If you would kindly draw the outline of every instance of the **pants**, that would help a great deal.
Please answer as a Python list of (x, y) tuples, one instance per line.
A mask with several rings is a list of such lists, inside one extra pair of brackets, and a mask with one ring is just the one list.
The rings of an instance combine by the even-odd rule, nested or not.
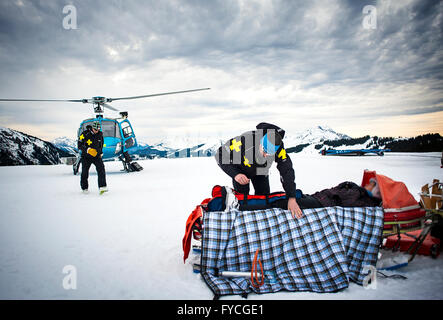
[(98, 185), (100, 189), (100, 187), (104, 187), (106, 186), (106, 182), (105, 169), (104, 164), (102, 158), (98, 156), (96, 157), (95, 157), (86, 156), (81, 158), (82, 167), (81, 178), (80, 183), (82, 190), (88, 189), (88, 181), (89, 171), (91, 164), (95, 165), (98, 177)]
[(302, 197), (296, 200), (298, 205), (299, 205), (300, 209), (317, 208), (325, 207), (321, 204), (321, 202), (317, 200), (317, 199), (310, 195), (307, 195), (303, 194)]
[[(255, 195), (263, 195), (270, 194), (270, 191), (269, 176), (262, 175), (258, 175), (256, 176), (255, 176), (250, 179), (253, 185), (255, 191)], [(243, 194), (249, 194), (250, 189), (250, 185), (249, 184), (245, 185), (242, 185), (233, 179), (233, 184), (234, 190)]]

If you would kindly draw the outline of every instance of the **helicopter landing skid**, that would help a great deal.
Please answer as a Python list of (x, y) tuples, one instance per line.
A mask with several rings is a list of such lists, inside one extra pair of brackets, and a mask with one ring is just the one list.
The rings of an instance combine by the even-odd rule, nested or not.
[(134, 172), (143, 170), (143, 167), (141, 166), (136, 162), (132, 162), (128, 161), (123, 157), (119, 157), (119, 158), (123, 165), (123, 170), (120, 171), (130, 172)]

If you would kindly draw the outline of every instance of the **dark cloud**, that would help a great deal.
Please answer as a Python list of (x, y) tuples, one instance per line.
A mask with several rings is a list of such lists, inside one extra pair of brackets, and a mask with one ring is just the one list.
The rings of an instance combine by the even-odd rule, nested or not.
[[(64, 1), (37, 1), (21, 0), (22, 6), (11, 0), (0, 2), (0, 23), (1, 61), (2, 70), (26, 68), (56, 68), (72, 59), (96, 69), (110, 69), (136, 65), (162, 58), (184, 57), (196, 64), (204, 64), (221, 68), (229, 68), (238, 64), (255, 65), (268, 65), (273, 71), (296, 62), (301, 76), (321, 70), (328, 74), (328, 80), (361, 79), (379, 81), (383, 79), (392, 80), (417, 77), (431, 77), (441, 79), (441, 70), (436, 70), (432, 58), (441, 57), (442, 35), (442, 3), (437, 1), (417, 1), (397, 9), (383, 10), (383, 1), (349, 1), (335, 2), (275, 1), (251, 2), (233, 1), (70, 1), (77, 8), (78, 30), (64, 30), (62, 26)], [(379, 5), (378, 27), (375, 31), (362, 30), (363, 6), (371, 3)], [(121, 55), (121, 59), (112, 59), (109, 53), (110, 48)], [(362, 33), (371, 34), (362, 41)]]
[[(155, 61), (180, 59), (192, 67), (197, 67), (213, 73), (219, 70), (232, 77), (241, 88), (230, 88), (227, 80), (222, 89), (230, 90), (253, 88), (259, 92), (264, 87), (280, 88), (296, 82), (300, 90), (322, 90), (326, 86), (336, 85), (351, 90), (362, 87), (397, 84), (420, 83), (424, 95), (431, 96), (425, 102), (392, 111), (392, 113), (415, 114), (440, 111), (443, 74), (442, 26), (443, 2), (430, 0), (400, 1), (347, 0), (337, 1), (293, 1), (187, 0), (150, 1), (144, 0), (81, 0), (74, 1), (8, 0), (0, 2), (0, 81), (5, 85), (0, 90), (2, 96), (11, 94), (10, 88), (24, 88), (26, 94), (34, 87), (32, 94), (42, 93), (34, 89), (40, 85), (31, 81), (35, 73), (63, 74), (66, 66), (78, 65), (107, 77), (121, 70), (131, 68), (148, 70)], [(198, 105), (226, 111), (251, 108), (247, 101), (226, 94), (216, 97), (203, 97)], [(63, 6), (73, 4), (77, 8), (78, 30), (64, 30), (62, 23), (64, 17)], [(377, 7), (377, 29), (367, 30), (362, 27), (363, 14), (362, 10), (367, 4)], [(288, 97), (287, 102), (296, 104), (302, 100), (315, 106), (328, 103), (314, 99)], [(2, 116), (14, 117), (12, 113), (1, 108)], [(219, 79), (215, 77), (206, 81), (220, 86)], [(190, 118), (200, 112), (196, 110), (182, 117)], [(31, 78), (27, 84), (23, 84), (24, 76)], [(63, 99), (63, 94), (53, 93)]]

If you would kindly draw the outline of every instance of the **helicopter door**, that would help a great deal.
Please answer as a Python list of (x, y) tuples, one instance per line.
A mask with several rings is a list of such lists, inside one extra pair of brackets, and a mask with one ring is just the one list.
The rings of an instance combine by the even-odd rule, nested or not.
[(112, 119), (103, 119), (101, 123), (101, 128), (103, 135), (104, 139), (103, 154), (103, 159), (110, 159), (116, 156), (120, 152), (120, 148), (121, 138), (120, 129), (118, 125), (118, 122)]
[(120, 124), (122, 134), (123, 146), (123, 152), (127, 151), (129, 149), (137, 146), (137, 142), (131, 125), (128, 120), (123, 120)]

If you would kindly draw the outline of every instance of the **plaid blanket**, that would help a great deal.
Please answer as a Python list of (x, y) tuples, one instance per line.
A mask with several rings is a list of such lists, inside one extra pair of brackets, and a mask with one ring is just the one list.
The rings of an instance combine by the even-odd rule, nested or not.
[[(293, 219), (289, 211), (275, 208), (263, 210), (249, 211), (208, 212), (204, 214), (201, 260), (201, 273), (204, 280), (217, 297), (223, 295), (276, 292), (281, 290), (296, 291), (334, 292), (348, 287), (350, 280), (361, 285), (366, 275), (361, 272), (364, 265), (376, 265), (383, 228), (383, 211), (381, 207), (346, 208), (340, 207), (329, 207), (327, 208), (305, 209), (303, 218)], [(265, 283), (258, 288), (252, 286), (250, 277), (230, 278), (219, 276), (219, 271), (234, 271), (251, 272), (252, 262), (257, 249), (259, 250), (258, 258), (262, 264), (265, 276)], [(258, 272), (261, 269), (257, 263)]]

